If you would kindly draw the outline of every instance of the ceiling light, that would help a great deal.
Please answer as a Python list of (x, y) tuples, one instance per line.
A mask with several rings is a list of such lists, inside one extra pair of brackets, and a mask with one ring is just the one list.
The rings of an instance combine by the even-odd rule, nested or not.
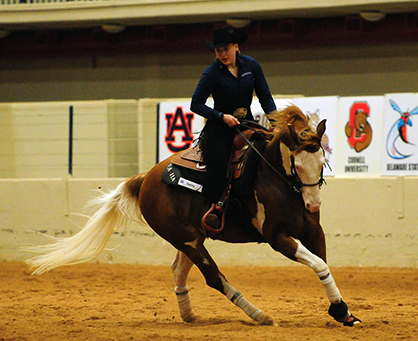
[(0, 29), (0, 39), (3, 38), (7, 37), (9, 35), (10, 31), (2, 29)]
[(380, 21), (381, 20), (385, 17), (385, 13), (383, 13), (379, 11), (361, 11), (360, 14), (361, 17), (365, 20), (372, 22)]
[(121, 32), (127, 28), (123, 25), (117, 24), (103, 24), (102, 27), (102, 29), (109, 33), (116, 34)]
[(248, 26), (251, 24), (251, 20), (247, 19), (227, 19), (226, 22), (229, 25), (235, 28), (243, 28)]

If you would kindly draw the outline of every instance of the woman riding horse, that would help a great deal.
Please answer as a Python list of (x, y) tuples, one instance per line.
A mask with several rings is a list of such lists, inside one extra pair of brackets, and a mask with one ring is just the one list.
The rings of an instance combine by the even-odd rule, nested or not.
[[(242, 31), (236, 31), (226, 26), (216, 28), (213, 33), (213, 42), (206, 39), (207, 46), (215, 51), (216, 59), (203, 73), (192, 97), (191, 110), (197, 114), (207, 118), (207, 122), (199, 138), (204, 161), (207, 166), (207, 178), (203, 190), (207, 197), (208, 204), (212, 206), (209, 213), (205, 215), (205, 223), (215, 229), (220, 227), (220, 211), (214, 208), (222, 209), (215, 203), (222, 202), (220, 198), (227, 185), (227, 175), (231, 154), (232, 141), (234, 137), (234, 127), (240, 124), (238, 118), (244, 118), (248, 120), (254, 120), (250, 108), (254, 91), (257, 95), (264, 112), (269, 113), (277, 110), (261, 67), (256, 60), (248, 56), (240, 55), (239, 45), (247, 40), (247, 34)], [(214, 101), (214, 109), (208, 107), (205, 103), (211, 94)]]
[[(290, 259), (310, 267), (317, 275), (330, 302), (329, 314), (336, 320), (347, 326), (353, 326), (361, 322), (350, 313), (344, 302), (326, 262), (325, 236), (319, 221), (319, 210), (321, 203), (319, 191), (323, 181), (322, 173), (325, 160), (320, 142), (325, 130), (325, 120), (319, 123), (315, 133), (308, 125), (308, 121), (299, 109), (293, 106), (280, 112), (276, 121), (278, 132), (265, 148), (257, 168), (252, 195), (243, 205), (245, 214), (236, 216), (228, 215), (225, 222), (226, 227), (216, 238), (224, 241), (237, 243), (254, 242), (267, 243), (274, 249)], [(172, 267), (180, 313), (184, 321), (191, 322), (196, 319), (186, 281), (191, 268), (195, 264), (204, 276), (207, 284), (221, 293), (259, 324), (277, 325), (272, 318), (252, 304), (226, 280), (204, 245), (208, 235), (201, 225), (201, 218), (205, 210), (203, 196), (199, 193), (180, 187), (162, 183), (162, 176), (172, 157), (154, 166), (149, 172), (134, 176), (124, 181), (113, 191), (95, 200), (101, 207), (89, 220), (80, 232), (69, 238), (58, 238), (52, 244), (25, 249), (45, 254), (29, 259), (28, 263), (37, 268), (34, 273), (40, 274), (55, 267), (87, 261), (99, 255), (116, 229), (127, 226), (129, 220), (137, 220), (142, 216), (155, 232), (174, 246), (178, 251)]]

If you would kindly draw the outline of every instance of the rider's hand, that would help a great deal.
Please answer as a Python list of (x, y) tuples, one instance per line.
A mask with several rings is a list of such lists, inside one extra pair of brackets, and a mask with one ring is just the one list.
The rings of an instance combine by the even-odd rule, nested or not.
[(223, 117), (223, 121), (230, 127), (232, 127), (240, 124), (239, 120), (233, 116), (228, 114), (224, 114)]

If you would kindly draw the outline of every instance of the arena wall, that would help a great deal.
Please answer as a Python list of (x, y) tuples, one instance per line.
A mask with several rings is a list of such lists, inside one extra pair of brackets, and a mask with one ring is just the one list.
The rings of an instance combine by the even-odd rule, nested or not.
[[(72, 56), (57, 58), (11, 59), (0, 59), (0, 102), (79, 101), (137, 98), (190, 98), (204, 69), (214, 60), (214, 54), (210, 51), (196, 52), (192, 50), (186, 53), (145, 53), (140, 55), (110, 56), (96, 57)], [(385, 93), (416, 92), (418, 81), (418, 43), (413, 43), (349, 46), (281, 48), (262, 50), (255, 50), (243, 44), (242, 53), (256, 58), (262, 66), (273, 94), (302, 94), (306, 96), (324, 96), (337, 95), (341, 96), (380, 95)]]
[[(418, 219), (418, 212), (416, 208), (416, 194), (418, 190), (418, 177), (334, 178), (329, 177), (322, 191), (323, 206), (321, 212), (322, 225), (326, 234), (328, 251), (328, 258), (330, 266), (377, 266), (418, 267), (417, 247), (418, 239), (416, 226)], [(0, 260), (23, 260), (29, 258), (30, 254), (18, 251), (18, 246), (28, 244), (42, 244), (50, 241), (44, 236), (68, 237), (76, 233), (86, 220), (81, 214), (93, 214), (92, 209), (83, 209), (85, 203), (96, 195), (98, 189), (107, 191), (116, 187), (123, 179), (119, 178), (87, 179), (70, 178), (48, 179), (0, 179), (0, 196), (2, 202), (0, 214)], [(169, 265), (175, 254), (174, 248), (158, 236), (147, 226), (132, 223), (126, 231), (117, 231), (108, 244), (110, 250), (105, 250), (96, 261), (114, 263), (155, 264)], [(208, 241), (207, 246), (216, 261), (221, 265), (268, 265), (275, 266), (294, 264), (267, 246), (254, 244), (234, 245), (216, 241)]]
[[(39, 244), (48, 241), (44, 235), (66, 237), (74, 234), (86, 219), (76, 214), (84, 212), (83, 206), (99, 187), (112, 189), (123, 180), (119, 177), (150, 169), (155, 164), (155, 107), (161, 98), (190, 98), (202, 72), (214, 59), (213, 52), (190, 48), (187, 52), (160, 53), (161, 51), (122, 55), (109, 53), (103, 56), (69, 55), (53, 58), (45, 56), (0, 59), (0, 111), (2, 115), (0, 127), (0, 254), (0, 260), (22, 260), (30, 255), (17, 251), (19, 245), (30, 243)], [(335, 178), (331, 176), (323, 190), (322, 224), (327, 235), (329, 264), (336, 266), (385, 266), (418, 267), (416, 194), (418, 189), (418, 177)], [(242, 53), (255, 57), (262, 65), (272, 92), (276, 94), (303, 94), (307, 96), (338, 96), (381, 95), (386, 93), (417, 92), (418, 76), (418, 45), (414, 40), (402, 43), (317, 45), (256, 49), (247, 44), (242, 46)], [(132, 224), (126, 233), (119, 232), (113, 236), (109, 247), (121, 246), (111, 251), (105, 251), (98, 261), (103, 262), (158, 264), (169, 264), (175, 252), (171, 246), (156, 235), (149, 227)], [(34, 110), (35, 102), (52, 102), (57, 101), (97, 101), (101, 109), (75, 123), (76, 127), (77, 150), (82, 150), (74, 164), (76, 177), (67, 177), (67, 140), (67, 113), (57, 117), (41, 119)], [(232, 245), (208, 241), (208, 247), (219, 264), (234, 265), (287, 265), (291, 263), (265, 245)], [(55, 139), (56, 144), (30, 139), (34, 135)], [(13, 102), (19, 102), (22, 110), (19, 115), (12, 109)], [(124, 100), (148, 97), (152, 99), (146, 100)], [(46, 164), (52, 165), (44, 175)], [(43, 103), (43, 114), (49, 104)], [(21, 102), (30, 102), (26, 107)]]

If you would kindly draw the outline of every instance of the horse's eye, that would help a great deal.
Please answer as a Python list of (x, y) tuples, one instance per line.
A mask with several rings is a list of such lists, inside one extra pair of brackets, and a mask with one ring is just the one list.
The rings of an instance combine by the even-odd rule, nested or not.
[(304, 138), (306, 137), (306, 133), (303, 131), (299, 134)]

